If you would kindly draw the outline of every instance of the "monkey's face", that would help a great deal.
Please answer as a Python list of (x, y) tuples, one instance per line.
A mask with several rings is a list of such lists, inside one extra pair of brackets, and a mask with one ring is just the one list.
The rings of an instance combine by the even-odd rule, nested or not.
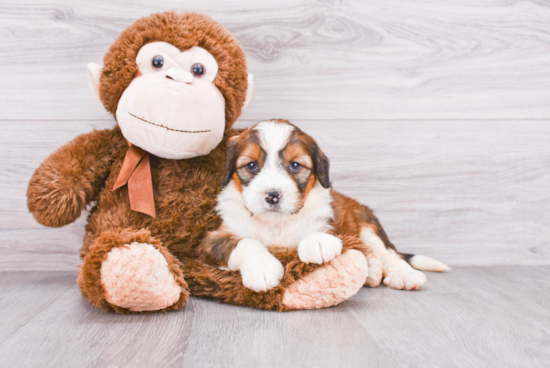
[(206, 15), (190, 12), (165, 12), (153, 14), (140, 19), (123, 31), (105, 54), (103, 68), (94, 63), (88, 63), (87, 70), (89, 85), (95, 98), (111, 113), (115, 115), (124, 136), (131, 143), (159, 157), (170, 159), (184, 159), (208, 154), (222, 142), (225, 130), (230, 129), (250, 99), (253, 88), (253, 76), (247, 73), (245, 52), (234, 37), (220, 24)]
[(225, 99), (213, 82), (218, 72), (218, 65), (212, 54), (198, 46), (182, 52), (177, 47), (165, 42), (153, 42), (142, 47), (136, 57), (139, 72), (122, 94), (116, 112), (116, 118), (124, 136), (129, 142), (159, 157), (173, 159), (184, 159), (208, 154), (221, 142), (225, 128)]

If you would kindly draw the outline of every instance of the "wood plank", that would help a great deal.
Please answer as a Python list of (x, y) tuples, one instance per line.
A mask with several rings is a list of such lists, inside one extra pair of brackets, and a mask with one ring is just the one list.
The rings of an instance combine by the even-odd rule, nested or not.
[(398, 367), (394, 358), (383, 351), (375, 342), (368, 329), (360, 328), (349, 312), (348, 307), (344, 304), (328, 309), (313, 311), (303, 311), (288, 313), (267, 313), (251, 309), (193, 299), (202, 308), (196, 308), (195, 317), (188, 346), (182, 362), (182, 366), (219, 367), (366, 367)]
[(53, 303), (35, 316), (32, 321), (22, 328), (7, 341), (0, 345), (0, 361), (3, 366), (48, 367), (70, 366), (89, 367), (116, 367), (137, 366), (144, 367), (181, 365), (177, 364), (179, 355), (184, 353), (189, 335), (190, 324), (193, 320), (193, 306), (189, 306), (184, 313), (161, 313), (142, 315), (119, 315), (102, 311), (91, 306), (83, 299), (77, 286), (73, 283), (72, 288), (65, 293)]
[(208, 13), (225, 24), (237, 37), (247, 52), (250, 70), (256, 76), (255, 95), (243, 118), (256, 119), (281, 116), (291, 119), (499, 119), (550, 118), (550, 68), (550, 3), (541, 1), (529, 2), (518, 0), (465, 1), (443, 3), (436, 0), (405, 2), (399, 0), (355, 1), (231, 1), (200, 2), (185, 0), (134, 1), (131, 5), (124, 1), (80, 2), (61, 0), (21, 2), (1, 0), (0, 33), (2, 37), (0, 68), (0, 119), (108, 119), (107, 113), (93, 101), (86, 83), (85, 66), (91, 61), (100, 63), (106, 50), (120, 32), (138, 18), (163, 9), (192, 10)]
[(388, 234), (399, 250), (408, 253), (429, 255), (453, 265), (548, 264), (550, 260), (550, 210), (550, 173), (548, 169), (550, 160), (550, 125), (548, 121), (455, 121), (451, 122), (427, 121), (348, 121), (336, 124), (326, 121), (305, 121), (298, 124), (316, 137), (332, 162), (331, 170), (334, 188), (372, 207), (381, 220)]
[(39, 314), (42, 310), (75, 284), (76, 276), (76, 272), (0, 272), (0, 311), (0, 345)]
[[(304, 366), (314, 365), (324, 367), (342, 363), (349, 367), (364, 366), (369, 363), (376, 366), (393, 367), (392, 359), (379, 349), (367, 331), (357, 327), (353, 317), (340, 307), (321, 311), (306, 311), (302, 313), (283, 314), (233, 306), (192, 298), (184, 311), (144, 315), (118, 315), (101, 311), (87, 305), (75, 286), (33, 318), (32, 322), (18, 331), (8, 340), (0, 346), (0, 362), (6, 366), (44, 367), (67, 366), (95, 367), (126, 366), (190, 366), (213, 367), (289, 366), (301, 361)], [(341, 341), (350, 341), (343, 347)], [(328, 327), (326, 321), (331, 325), (339, 329)]]
[[(178, 312), (143, 315), (119, 315), (107, 313), (91, 307), (81, 297), (75, 285), (40, 311), (27, 310), (29, 322), (10, 333), (0, 345), (0, 361), (3, 366), (43, 367), (80, 366), (130, 367), (135, 366), (272, 367), (290, 366), (313, 367), (379, 367), (415, 366), (420, 367), (449, 366), (544, 367), (550, 359), (550, 348), (547, 337), (550, 332), (549, 266), (520, 266), (512, 268), (501, 267), (459, 268), (444, 274), (428, 274), (428, 284), (419, 292), (398, 291), (382, 287), (374, 289), (363, 288), (358, 295), (336, 307), (323, 310), (285, 313), (268, 312), (233, 306), (192, 298), (185, 309)], [(21, 293), (32, 287), (36, 297), (29, 300), (29, 304), (38, 303), (47, 290), (36, 285), (32, 277), (23, 282), (6, 281), (6, 273), (0, 275), (0, 285), (17, 284), (8, 294)], [(6, 291), (0, 286), (0, 300), (4, 299)], [(66, 280), (74, 280), (74, 274), (66, 273)]]
[(550, 293), (550, 267), (512, 267), (457, 268), (446, 274), (428, 274), (428, 284), (419, 292), (399, 292), (386, 288), (364, 291), (348, 303), (352, 313), (363, 327), (369, 330), (379, 345), (389, 354), (397, 357), (408, 366), (419, 367), (468, 367), (479, 366), (502, 367), (546, 367), (550, 359), (550, 345), (547, 337), (550, 332), (550, 303), (548, 297)]
[[(549, 264), (550, 214), (550, 173), (547, 166), (550, 161), (550, 125), (548, 121), (456, 121), (443, 123), (438, 121), (348, 121), (337, 123), (330, 121), (293, 120), (296, 124), (315, 137), (330, 159), (333, 187), (361, 201), (374, 209), (394, 242), (401, 251), (433, 256), (452, 265), (533, 264)], [(90, 129), (112, 126), (101, 122), (20, 122), (8, 126), (6, 135), (0, 136), (0, 160), (5, 163), (0, 169), (0, 187), (3, 191), (0, 202), (0, 270), (74, 270), (80, 262), (78, 257), (85, 221), (83, 216), (77, 223), (61, 229), (46, 229), (36, 223), (26, 208), (26, 187), (32, 172), (47, 155), (73, 137)], [(250, 126), (255, 122), (243, 120), (238, 126)]]

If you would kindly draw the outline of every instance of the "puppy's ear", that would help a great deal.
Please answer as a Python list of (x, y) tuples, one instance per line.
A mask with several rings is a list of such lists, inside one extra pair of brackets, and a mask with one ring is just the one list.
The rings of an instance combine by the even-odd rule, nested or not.
[(331, 186), (329, 175), (329, 160), (319, 147), (316, 141), (312, 139), (311, 148), (311, 155), (313, 163), (313, 170), (314, 174), (317, 178), (322, 186), (326, 188), (332, 187)]
[(234, 136), (229, 139), (227, 150), (226, 163), (226, 170), (222, 182), (222, 187), (225, 187), (231, 180), (236, 170), (237, 153), (237, 144), (240, 136)]

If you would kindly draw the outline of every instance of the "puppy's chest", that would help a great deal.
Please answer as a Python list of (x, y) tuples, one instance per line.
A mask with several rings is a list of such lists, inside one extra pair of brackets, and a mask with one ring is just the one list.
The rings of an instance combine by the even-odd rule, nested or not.
[(307, 235), (313, 232), (326, 232), (332, 228), (327, 218), (318, 218), (306, 216), (299, 216), (291, 220), (276, 220), (268, 221), (251, 218), (241, 227), (240, 236), (244, 238), (252, 238), (257, 240), (267, 247), (278, 247), (293, 248), (297, 247), (299, 242)]

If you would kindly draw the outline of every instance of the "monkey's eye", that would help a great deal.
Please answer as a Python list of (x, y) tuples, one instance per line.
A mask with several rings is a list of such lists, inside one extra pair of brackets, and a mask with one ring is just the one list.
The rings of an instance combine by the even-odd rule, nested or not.
[(253, 161), (246, 165), (246, 168), (248, 172), (252, 173), (256, 173), (258, 169), (258, 165), (257, 163)]
[(191, 68), (191, 72), (195, 77), (199, 77), (203, 76), (206, 71), (205, 67), (203, 65), (199, 63), (194, 63)]
[(300, 171), (302, 167), (302, 165), (294, 161), (290, 163), (289, 167), (289, 171), (293, 173), (296, 173)]
[(164, 65), (164, 60), (163, 56), (159, 55), (156, 55), (152, 60), (152, 64), (153, 68), (157, 69), (161, 69)]

